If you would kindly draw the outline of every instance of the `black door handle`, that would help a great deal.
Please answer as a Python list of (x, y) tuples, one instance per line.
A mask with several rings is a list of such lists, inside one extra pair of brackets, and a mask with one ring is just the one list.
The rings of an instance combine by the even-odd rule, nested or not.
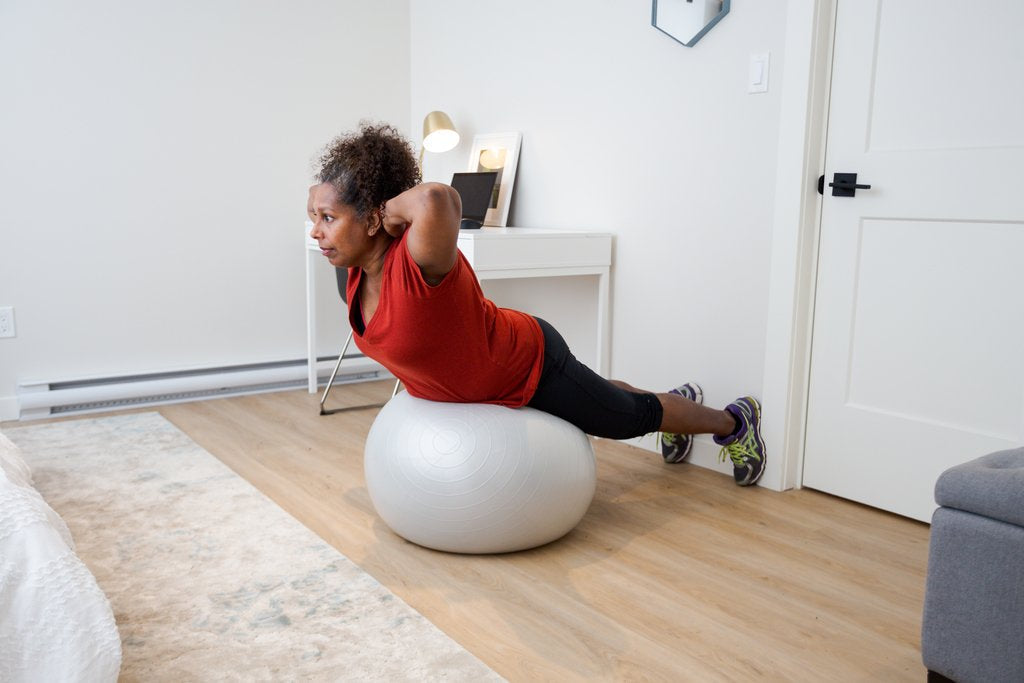
[[(832, 192), (832, 196), (843, 197), (855, 197), (857, 189), (871, 189), (871, 185), (856, 183), (857, 177), (857, 173), (834, 173), (833, 182), (829, 182), (829, 187), (833, 188)], [(823, 194), (825, 176), (820, 176), (818, 184), (818, 190), (819, 194)]]

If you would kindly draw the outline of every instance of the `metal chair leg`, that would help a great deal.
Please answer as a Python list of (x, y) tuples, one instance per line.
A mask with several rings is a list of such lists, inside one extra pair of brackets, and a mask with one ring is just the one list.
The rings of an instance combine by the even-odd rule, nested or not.
[[(353, 332), (350, 331), (333, 370), (320, 400), (320, 416), (360, 409), (383, 407), (384, 403), (367, 404), (361, 405), (336, 408), (328, 410), (324, 407), (328, 395), (333, 385), (342, 362), (353, 337)], [(392, 399), (398, 391), (400, 380), (396, 380), (396, 384), (392, 394)]]
[(320, 406), (321, 414), (324, 414), (324, 404), (331, 389), (347, 349), (350, 344), (353, 337), (353, 332), (350, 330), (330, 377), (320, 400)]

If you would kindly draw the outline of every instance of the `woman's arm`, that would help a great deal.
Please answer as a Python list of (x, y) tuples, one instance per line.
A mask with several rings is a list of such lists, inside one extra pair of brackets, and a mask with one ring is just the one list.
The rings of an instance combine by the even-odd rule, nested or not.
[(437, 285), (453, 267), (456, 261), (457, 243), (462, 208), (459, 195), (452, 187), (439, 183), (422, 183), (387, 201), (384, 208), (383, 225), (386, 232), (396, 237), (408, 230), (407, 244), (412, 258), (416, 262), (428, 283)]

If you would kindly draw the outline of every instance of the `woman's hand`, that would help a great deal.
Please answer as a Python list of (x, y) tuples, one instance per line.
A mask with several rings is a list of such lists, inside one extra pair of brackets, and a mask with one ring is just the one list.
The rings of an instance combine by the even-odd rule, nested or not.
[(409, 226), (410, 220), (400, 214), (393, 198), (387, 201), (382, 210), (381, 218), (382, 226), (385, 232), (395, 238), (400, 237)]

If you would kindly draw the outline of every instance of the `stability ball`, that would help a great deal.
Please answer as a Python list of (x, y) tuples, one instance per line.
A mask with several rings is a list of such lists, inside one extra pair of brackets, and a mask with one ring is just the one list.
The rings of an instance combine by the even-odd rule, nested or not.
[(580, 429), (554, 416), (531, 408), (512, 409), (496, 405), (434, 402), (416, 398), (403, 391), (390, 400), (376, 417), (366, 441), (364, 461), (366, 483), (373, 505), (384, 522), (397, 534), (418, 545), (449, 552), (478, 554), (510, 552), (542, 545), (565, 535), (581, 520), (592, 500), (596, 485), (596, 465), (590, 441)]

